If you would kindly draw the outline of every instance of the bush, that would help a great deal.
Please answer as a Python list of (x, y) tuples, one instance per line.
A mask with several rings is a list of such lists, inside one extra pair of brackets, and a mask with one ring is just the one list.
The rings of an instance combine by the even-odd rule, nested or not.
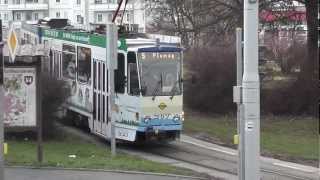
[(266, 89), (262, 91), (261, 108), (263, 113), (278, 115), (313, 115), (318, 116), (318, 110), (319, 112), (318, 105), (318, 91), (317, 82), (311, 80), (309, 81), (304, 81), (299, 79), (288, 86), (271, 89)]
[(50, 137), (54, 135), (55, 130), (54, 125), (53, 123), (56, 117), (56, 113), (60, 110), (63, 104), (68, 97), (70, 97), (70, 91), (69, 87), (65, 81), (61, 80), (59, 80), (45, 73), (44, 72), (41, 76), (42, 90), (42, 108), (43, 130), (43, 135), (46, 137)]
[[(266, 89), (262, 89), (261, 94), (261, 108), (263, 113), (278, 115), (312, 115), (317, 114), (318, 110), (317, 105), (318, 96), (318, 92), (317, 82), (314, 80), (301, 78), (302, 72), (296, 71), (301, 69), (300, 65), (305, 61), (307, 57), (307, 53), (306, 44), (295, 43), (290, 46), (284, 50), (279, 50), (281, 57), (279, 60), (282, 68), (282, 72), (293, 79), (293, 81), (285, 80), (279, 81), (277, 86), (270, 88)], [(275, 54), (273, 58), (276, 58)]]
[(225, 45), (215, 45), (209, 48), (200, 48), (189, 50), (186, 54), (185, 60), (186, 68), (186, 74), (184, 100), (187, 107), (203, 112), (222, 113), (228, 113), (235, 110), (235, 106), (233, 102), (233, 86), (235, 85), (236, 73), (236, 56), (235, 47), (226, 43)]

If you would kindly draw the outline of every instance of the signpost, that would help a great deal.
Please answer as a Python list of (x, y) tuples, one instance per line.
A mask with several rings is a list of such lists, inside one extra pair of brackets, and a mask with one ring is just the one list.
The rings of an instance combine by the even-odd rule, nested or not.
[(15, 60), (16, 55), (19, 44), (19, 43), (16, 32), (15, 31), (14, 25), (11, 25), (10, 31), (9, 32), (7, 41), (8, 41), (7, 43), (9, 51), (10, 58), (10, 62), (13, 63)]
[(114, 83), (114, 70), (116, 70), (118, 65), (117, 64), (117, 59), (118, 39), (118, 27), (114, 24), (107, 24), (106, 27), (106, 45), (107, 63), (108, 69), (110, 73), (109, 78), (108, 80), (110, 84), (109, 89), (109, 98), (108, 98), (110, 106), (108, 112), (109, 112), (109, 116), (111, 119), (111, 150), (112, 156), (116, 156), (116, 141), (115, 116), (116, 106), (115, 102)]

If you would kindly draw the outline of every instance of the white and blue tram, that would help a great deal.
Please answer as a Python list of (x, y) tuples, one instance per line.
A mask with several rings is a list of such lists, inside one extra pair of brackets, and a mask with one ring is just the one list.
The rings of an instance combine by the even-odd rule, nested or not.
[[(136, 38), (119, 38), (118, 46), (118, 66), (114, 73), (115, 78), (116, 130), (116, 138), (121, 140), (134, 141), (157, 139), (171, 140), (179, 137), (182, 127), (184, 118), (183, 109), (183, 94), (182, 75), (183, 53), (178, 41), (169, 40), (165, 41), (153, 38)], [(71, 88), (71, 96), (67, 101), (65, 107), (68, 111), (81, 115), (81, 119), (85, 121), (91, 132), (104, 138), (109, 139), (111, 126), (108, 100), (109, 96), (109, 72), (106, 62), (106, 39), (105, 35), (80, 31), (53, 29), (36, 25), (24, 25), (21, 31), (21, 36), (25, 43), (40, 42), (50, 49), (50, 56), (48, 64), (51, 74), (68, 82)]]

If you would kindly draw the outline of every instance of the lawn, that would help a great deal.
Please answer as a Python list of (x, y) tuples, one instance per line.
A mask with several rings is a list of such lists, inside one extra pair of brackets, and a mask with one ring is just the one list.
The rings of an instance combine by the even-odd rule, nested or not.
[[(139, 171), (176, 174), (187, 175), (194, 175), (192, 171), (174, 167), (164, 164), (151, 161), (120, 153), (114, 158), (111, 157), (110, 149), (104, 148), (91, 143), (85, 142), (79, 138), (68, 135), (54, 140), (46, 141), (44, 144), (44, 161), (41, 166), (49, 167), (70, 168), (85, 168), (96, 169), (119, 170)], [(36, 159), (36, 145), (35, 141), (22, 138), (11, 138), (6, 141), (9, 145), (9, 154), (5, 156), (6, 165), (31, 166), (38, 166)]]
[[(319, 138), (318, 134), (319, 130), (318, 119), (310, 117), (285, 117), (267, 116), (261, 118), (261, 148), (264, 155), (292, 161), (315, 165), (316, 165), (319, 158)], [(207, 115), (196, 113), (186, 113), (186, 119), (184, 123), (184, 133), (214, 142), (220, 144), (235, 148), (237, 147), (231, 143), (233, 143), (233, 135), (236, 134), (236, 118), (230, 115), (225, 116)]]

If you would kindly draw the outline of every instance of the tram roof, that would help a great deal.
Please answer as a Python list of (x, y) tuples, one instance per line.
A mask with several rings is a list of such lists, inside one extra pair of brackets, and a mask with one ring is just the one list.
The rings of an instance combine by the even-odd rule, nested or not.
[[(25, 30), (38, 35), (41, 39), (42, 37), (49, 38), (67, 41), (76, 43), (85, 44), (105, 48), (106, 46), (106, 36), (103, 34), (94, 33), (76, 29), (53, 29), (45, 26), (30, 24), (26, 24), (21, 27)], [(180, 38), (172, 36), (156, 35), (145, 34), (143, 37), (138, 36), (136, 37), (132, 37), (127, 38), (123, 36), (119, 36), (119, 49), (127, 51), (128, 46), (133, 47), (146, 46), (155, 48), (153, 50), (161, 51), (165, 51), (176, 52), (181, 51), (181, 48), (173, 48), (179, 46), (180, 46)], [(167, 46), (159, 49), (155, 49), (157, 44), (161, 46)], [(157, 42), (156, 38), (160, 40), (160, 42)], [(151, 51), (153, 51), (150, 48), (146, 48)], [(141, 49), (147, 49), (145, 48), (138, 48)]]

